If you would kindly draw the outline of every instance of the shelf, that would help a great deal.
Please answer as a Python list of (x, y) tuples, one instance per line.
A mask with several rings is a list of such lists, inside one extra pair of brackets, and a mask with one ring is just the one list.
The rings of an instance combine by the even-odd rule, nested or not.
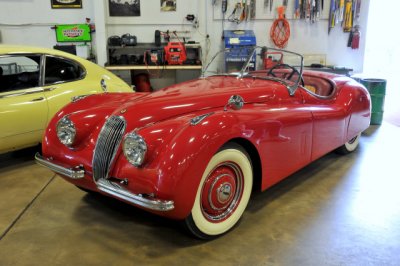
[[(108, 45), (107, 48), (110, 49), (162, 49), (169, 43), (163, 43), (159, 46), (157, 46), (153, 43), (138, 43), (138, 44), (134, 46), (130, 46), (124, 45), (116, 46)], [(185, 47), (190, 48), (196, 48), (201, 47), (199, 43), (184, 43)]]
[(119, 66), (106, 66), (105, 68), (108, 70), (164, 70), (162, 69), (169, 70), (201, 70), (203, 66), (199, 65), (176, 65), (158, 66), (152, 65), (148, 66), (142, 65), (121, 65)]

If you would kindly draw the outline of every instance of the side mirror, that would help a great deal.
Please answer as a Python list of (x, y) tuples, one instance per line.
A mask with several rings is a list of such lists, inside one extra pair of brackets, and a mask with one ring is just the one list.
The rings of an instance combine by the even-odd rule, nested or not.
[(232, 95), (228, 101), (227, 105), (226, 106), (225, 104), (224, 111), (227, 111), (228, 106), (234, 110), (239, 110), (243, 108), (244, 102), (243, 98), (239, 95)]

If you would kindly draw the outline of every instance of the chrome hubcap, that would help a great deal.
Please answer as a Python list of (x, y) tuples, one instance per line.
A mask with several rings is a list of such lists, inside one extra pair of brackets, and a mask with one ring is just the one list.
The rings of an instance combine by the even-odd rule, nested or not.
[(229, 183), (225, 183), (220, 186), (217, 192), (218, 201), (221, 203), (223, 203), (227, 202), (230, 198), (232, 194), (232, 188), (230, 184)]
[(201, 207), (203, 214), (207, 220), (214, 222), (219, 222), (226, 219), (234, 212), (240, 201), (242, 195), (244, 183), (243, 176), (239, 166), (237, 164), (230, 162), (226, 162), (219, 165), (211, 171), (203, 185), (201, 199)]

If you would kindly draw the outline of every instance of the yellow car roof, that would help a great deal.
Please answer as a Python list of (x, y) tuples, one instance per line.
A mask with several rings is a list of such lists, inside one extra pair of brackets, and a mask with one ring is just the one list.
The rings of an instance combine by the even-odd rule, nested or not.
[(69, 58), (73, 59), (80, 60), (81, 58), (66, 52), (61, 51), (53, 49), (47, 48), (30, 46), (16, 45), (4, 45), (0, 44), (0, 55), (3, 54), (15, 54), (34, 53), (45, 54), (58, 55)]

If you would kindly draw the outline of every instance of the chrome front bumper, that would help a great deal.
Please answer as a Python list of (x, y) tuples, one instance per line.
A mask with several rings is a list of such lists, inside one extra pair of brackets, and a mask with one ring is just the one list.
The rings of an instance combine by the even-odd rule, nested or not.
[(84, 177), (85, 172), (83, 168), (78, 166), (79, 167), (71, 168), (66, 168), (62, 166), (56, 164), (52, 162), (52, 159), (45, 158), (38, 153), (35, 154), (35, 159), (38, 164), (46, 167), (60, 175), (66, 176), (72, 179), (80, 179)]
[[(130, 192), (125, 188), (116, 183), (106, 179), (101, 179), (96, 182), (97, 188), (101, 191), (105, 193), (139, 206), (153, 210), (160, 211), (169, 211), (174, 209), (174, 202), (169, 200), (162, 200), (145, 196), (141, 194), (134, 194)], [(55, 163), (50, 159), (42, 156), (36, 152), (35, 159), (38, 164), (48, 168), (56, 173), (67, 177), (75, 180), (77, 179), (81, 179), (85, 176), (85, 172), (83, 167), (79, 166), (72, 168), (67, 168), (62, 166)]]

